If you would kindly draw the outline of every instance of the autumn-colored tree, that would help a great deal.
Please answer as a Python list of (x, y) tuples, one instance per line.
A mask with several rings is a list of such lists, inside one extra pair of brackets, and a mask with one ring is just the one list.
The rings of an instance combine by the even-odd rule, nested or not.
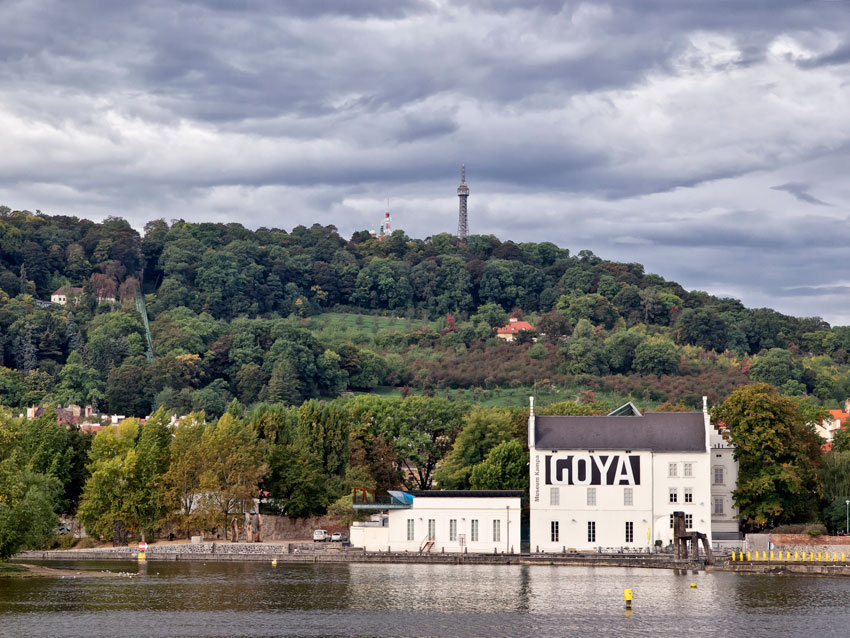
[(719, 406), (712, 411), (712, 421), (726, 425), (725, 435), (735, 447), (734, 456), (738, 464), (738, 485), (733, 495), (741, 517), (749, 528), (760, 528), (770, 523), (806, 522), (815, 518), (818, 507), (818, 489), (816, 472), (821, 462), (820, 442), (811, 423), (807, 422), (797, 403), (791, 398), (780, 395), (776, 389), (766, 384), (758, 383), (737, 389)]

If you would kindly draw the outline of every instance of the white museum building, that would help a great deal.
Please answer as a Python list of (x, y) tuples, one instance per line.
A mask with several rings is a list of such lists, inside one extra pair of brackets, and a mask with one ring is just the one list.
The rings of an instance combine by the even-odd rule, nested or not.
[(530, 454), (530, 551), (553, 552), (622, 548), (646, 550), (673, 542), (672, 515), (674, 511), (684, 511), (687, 529), (705, 533), (711, 543), (713, 515), (730, 523), (726, 528), (738, 530), (731, 504), (731, 491), (735, 487), (731, 473), (724, 469), (723, 484), (712, 485), (715, 464), (713, 452), (731, 458), (731, 449), (711, 449), (719, 444), (704, 403), (703, 412), (641, 412), (630, 403), (605, 416), (536, 416), (532, 400), (528, 428), (528, 442)]
[(362, 547), (368, 551), (416, 552), (429, 553), (451, 552), (486, 553), (507, 553), (520, 552), (522, 490), (434, 490), (430, 491), (390, 491), (388, 497), (381, 499), (354, 500), (354, 509), (385, 512), (374, 515), (370, 521), (356, 522), (350, 527), (350, 540), (353, 547)]

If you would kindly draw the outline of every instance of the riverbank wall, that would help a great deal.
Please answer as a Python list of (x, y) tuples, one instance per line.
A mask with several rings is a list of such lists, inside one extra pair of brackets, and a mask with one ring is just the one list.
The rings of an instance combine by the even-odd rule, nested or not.
[[(327, 546), (323, 544), (275, 543), (241, 543), (216, 542), (206, 543), (163, 545), (149, 545), (145, 554), (146, 561), (234, 561), (263, 562), (275, 560), (279, 563), (410, 563), (433, 564), (506, 564), (614, 567), (630, 567), (693, 570), (703, 569), (703, 561), (677, 560), (668, 555), (588, 554), (495, 554), (388, 552), (367, 552), (360, 549)], [(134, 547), (107, 547), (103, 548), (38, 551), (24, 551), (15, 556), (15, 560), (26, 561), (138, 561), (138, 550)]]
[(794, 553), (833, 554), (841, 554), (850, 555), (850, 536), (829, 536), (825, 535), (811, 536), (807, 534), (747, 534), (744, 551), (757, 552), (763, 552), (778, 551)]

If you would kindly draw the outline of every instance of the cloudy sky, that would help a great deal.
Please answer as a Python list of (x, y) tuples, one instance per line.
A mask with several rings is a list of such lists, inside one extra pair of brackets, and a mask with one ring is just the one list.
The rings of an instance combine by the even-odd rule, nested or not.
[(0, 14), (0, 205), (97, 219), (120, 214), (140, 229), (151, 218), (242, 222), (249, 227), (335, 224), (344, 235), (377, 226), (389, 199), (394, 226), (417, 238), (456, 229), (459, 164), (467, 165), (470, 231), (518, 241), (552, 241), (574, 252), (588, 248), (607, 259), (636, 262), (685, 286), (802, 316), (820, 315), (833, 323), (850, 325), (850, 0), (717, 0), (618, 0), (614, 2), (391, 0), (149, 0), (141, 4), (100, 0), (3, 0)]

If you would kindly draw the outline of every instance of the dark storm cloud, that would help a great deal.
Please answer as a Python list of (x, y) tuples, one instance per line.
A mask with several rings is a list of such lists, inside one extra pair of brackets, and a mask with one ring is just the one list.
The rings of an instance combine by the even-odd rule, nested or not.
[(827, 206), (831, 205), (815, 197), (809, 193), (809, 186), (805, 184), (795, 183), (788, 183), (772, 187), (773, 190), (785, 191), (794, 196), (797, 200), (814, 205)]
[(396, 226), (420, 237), (456, 228), (458, 167), (466, 162), (471, 186), (470, 227), (519, 241), (552, 240), (575, 251), (590, 247), (605, 258), (647, 262), (648, 268), (688, 286), (744, 296), (744, 301), (805, 310), (821, 302), (850, 322), (850, 302), (841, 301), (850, 199), (841, 168), (850, 162), (850, 68), (850, 13), (845, 2), (774, 1), (691, 3), (645, 0), (611, 2), (394, 0), (193, 1), (159, 0), (138, 4), (93, 0), (15, 0), (0, 4), (0, 84), (0, 204), (100, 217), (120, 211), (139, 227), (154, 216), (240, 221), (250, 226), (334, 223), (346, 234), (376, 224), (389, 196)]

